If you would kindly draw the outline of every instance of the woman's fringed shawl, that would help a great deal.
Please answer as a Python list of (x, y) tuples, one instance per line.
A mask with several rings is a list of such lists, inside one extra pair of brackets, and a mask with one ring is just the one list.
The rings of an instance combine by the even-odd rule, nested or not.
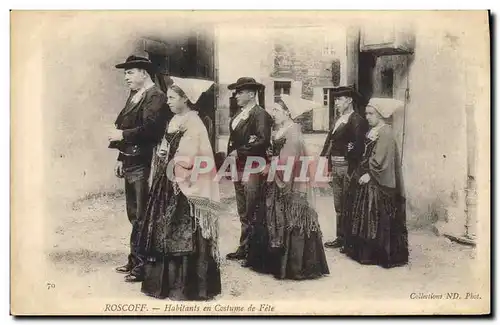
[(200, 226), (202, 237), (210, 241), (212, 248), (212, 256), (220, 266), (221, 258), (219, 251), (219, 217), (224, 211), (224, 206), (220, 203), (219, 184), (214, 179), (216, 172), (214, 165), (210, 172), (200, 173), (192, 179), (192, 173), (196, 157), (202, 157), (212, 163), (214, 163), (214, 157), (206, 128), (196, 112), (190, 110), (180, 127), (184, 132), (174, 159), (183, 158), (180, 160), (176, 160), (174, 171), (176, 182), (180, 190), (187, 198), (190, 205), (191, 213), (195, 218), (195, 231)]
[(219, 266), (222, 261), (219, 250), (219, 229), (218, 218), (224, 210), (220, 204), (216, 205), (210, 200), (206, 198), (196, 197), (187, 197), (190, 204), (191, 213), (195, 218), (196, 223), (195, 223), (196, 227), (200, 227), (203, 238), (210, 240), (212, 245), (212, 256)]
[[(307, 170), (308, 181), (294, 179), (301, 174), (303, 161), (299, 160), (301, 156), (308, 156), (302, 134), (300, 125), (294, 124), (283, 135), (285, 142), (279, 153), (279, 164), (286, 164), (289, 157), (294, 157), (292, 173), (290, 179), (284, 179), (284, 171), (277, 170), (274, 179), (276, 185), (278, 194), (276, 199), (283, 203), (284, 212), (283, 215), (285, 219), (283, 224), (278, 220), (268, 220), (268, 224), (275, 225), (284, 224), (286, 230), (299, 229), (300, 233), (305, 233), (308, 237), (313, 232), (320, 232), (317, 212), (315, 210), (314, 198), (312, 184), (312, 174), (309, 168)], [(273, 232), (278, 235), (282, 234), (281, 228)], [(273, 218), (277, 213), (274, 213), (267, 217)], [(279, 237), (275, 241), (280, 242)]]
[(285, 214), (287, 218), (287, 229), (299, 229), (301, 233), (305, 232), (308, 237), (310, 236), (311, 232), (320, 232), (320, 227), (319, 225), (317, 212), (315, 210), (311, 205), (306, 195), (302, 194), (303, 193), (291, 192), (287, 199), (287, 203), (285, 206)]

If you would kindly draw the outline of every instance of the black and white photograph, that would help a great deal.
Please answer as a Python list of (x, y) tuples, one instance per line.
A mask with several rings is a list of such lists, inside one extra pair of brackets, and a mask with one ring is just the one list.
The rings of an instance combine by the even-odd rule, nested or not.
[(490, 13), (486, 11), (163, 11), (33, 11), (11, 10), (11, 23), (11, 315), (189, 316), (370, 315), (486, 315), (491, 313), (490, 108)]

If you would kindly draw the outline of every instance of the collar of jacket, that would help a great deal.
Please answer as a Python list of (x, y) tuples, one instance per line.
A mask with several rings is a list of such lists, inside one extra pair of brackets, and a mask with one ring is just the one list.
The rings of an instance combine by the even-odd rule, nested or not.
[(147, 80), (143, 86), (136, 92), (132, 98), (132, 102), (135, 103), (139, 102), (145, 92), (151, 88), (155, 85), (151, 80)]

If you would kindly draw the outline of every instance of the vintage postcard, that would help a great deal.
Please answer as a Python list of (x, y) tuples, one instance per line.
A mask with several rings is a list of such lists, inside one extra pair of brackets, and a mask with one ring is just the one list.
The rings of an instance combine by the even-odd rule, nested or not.
[(490, 204), (490, 50), (489, 11), (18, 11), (11, 11), (12, 156), (11, 168), (11, 315), (211, 315), (482, 315), (491, 314)]

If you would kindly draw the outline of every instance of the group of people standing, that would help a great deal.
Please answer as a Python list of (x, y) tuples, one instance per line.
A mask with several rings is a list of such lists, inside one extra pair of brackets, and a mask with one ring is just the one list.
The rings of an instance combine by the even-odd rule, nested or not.
[(388, 268), (408, 264), (408, 235), (406, 225), (406, 216), (405, 199), (400, 156), (390, 122), (398, 104), (390, 98), (371, 98), (366, 107), (365, 118), (354, 110), (354, 103), (362, 101), (362, 97), (355, 89), (348, 87), (339, 87), (334, 93), (336, 100), (336, 109), (340, 115), (327, 137), (320, 155), (328, 159), (336, 216), (336, 239), (325, 243), (325, 247), (340, 248), (341, 252), (362, 264), (373, 264)]
[(309, 182), (295, 181), (302, 170), (302, 157), (307, 156), (306, 148), (300, 125), (292, 120), (304, 112), (300, 106), (290, 105), (291, 99), (284, 96), (282, 101), (265, 110), (257, 104), (257, 92), (263, 86), (252, 78), (243, 77), (227, 87), (235, 92), (235, 97), (241, 112), (231, 119), (228, 155), (236, 158), (238, 174), (243, 176), (249, 157), (260, 157), (267, 161), (276, 156), (280, 162), (292, 161), (290, 171), (291, 175), (286, 175), (286, 170), (277, 170), (270, 180), (265, 169), (262, 173), (250, 174), (247, 181), (234, 181), (237, 208), (241, 223), (241, 233), (239, 245), (235, 252), (230, 253), (225, 257), (231, 260), (243, 260), (243, 265), (259, 272), (273, 274), (276, 278), (300, 279), (315, 278), (329, 273), (328, 267), (322, 243), (322, 239), (318, 216), (314, 208), (313, 188)]
[[(313, 184), (293, 177), (302, 173), (304, 161), (300, 157), (309, 156), (300, 125), (293, 120), (306, 111), (285, 94), (272, 107), (265, 109), (257, 104), (257, 94), (262, 85), (252, 78), (242, 77), (230, 86), (241, 110), (231, 119), (227, 156), (235, 161), (238, 178), (233, 180), (241, 231), (238, 249), (225, 257), (230, 260), (240, 260), (243, 266), (259, 272), (271, 274), (278, 279), (314, 279), (330, 273), (324, 247), (339, 248), (350, 257), (364, 264), (376, 264), (386, 267), (407, 264), (408, 250), (402, 181), (396, 142), (386, 121), (392, 114), (392, 108), (381, 99), (372, 99), (366, 106), (366, 119), (354, 110), (352, 101), (356, 93), (352, 87), (337, 88), (336, 107), (341, 115), (328, 135), (321, 156), (326, 158), (334, 192), (334, 203), (337, 221), (337, 239), (324, 245), (314, 199)], [(128, 263), (115, 269), (125, 275), (126, 282), (142, 282), (141, 292), (149, 296), (179, 300), (209, 300), (221, 293), (219, 238), (219, 217), (224, 209), (219, 196), (219, 183), (214, 181), (214, 172), (192, 177), (195, 157), (214, 157), (207, 130), (196, 111), (198, 98), (214, 84), (209, 81), (171, 77), (166, 95), (152, 80), (152, 63), (146, 58), (131, 55), (125, 62), (115, 67), (125, 70), (125, 79), (132, 92), (108, 137), (110, 147), (120, 150), (114, 173), (125, 180), (125, 192), (128, 218), (132, 225)], [(248, 157), (260, 157), (269, 162), (273, 157), (282, 162), (292, 160), (291, 171), (278, 170), (268, 178), (269, 167), (243, 180)], [(175, 115), (167, 119), (169, 110)]]

